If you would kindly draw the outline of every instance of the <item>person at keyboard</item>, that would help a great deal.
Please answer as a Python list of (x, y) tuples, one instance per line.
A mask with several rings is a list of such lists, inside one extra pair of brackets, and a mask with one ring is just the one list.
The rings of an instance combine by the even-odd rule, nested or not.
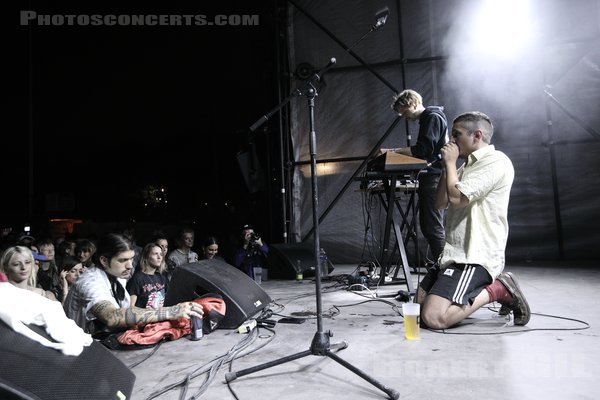
[[(441, 149), (448, 141), (448, 129), (447, 120), (442, 107), (434, 106), (424, 106), (422, 96), (414, 90), (406, 89), (393, 98), (392, 109), (400, 116), (410, 121), (417, 121), (420, 126), (416, 143), (413, 146), (389, 149), (381, 148), (381, 154), (390, 151), (426, 160), (429, 163), (436, 161)], [(437, 261), (444, 245), (444, 211), (435, 208), (435, 194), (442, 170), (439, 162), (435, 162), (424, 171), (419, 174), (419, 220), (421, 231), (429, 245), (429, 249), (433, 261)]]

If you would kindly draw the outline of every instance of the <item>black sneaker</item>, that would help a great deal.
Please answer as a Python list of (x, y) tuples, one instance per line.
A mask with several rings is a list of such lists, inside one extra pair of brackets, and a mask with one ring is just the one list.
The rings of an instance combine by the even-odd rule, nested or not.
[(501, 304), (514, 312), (514, 325), (526, 325), (530, 319), (530, 308), (518, 284), (515, 276), (510, 272), (503, 273), (496, 279), (501, 282), (511, 294), (513, 296), (513, 300), (509, 303)]

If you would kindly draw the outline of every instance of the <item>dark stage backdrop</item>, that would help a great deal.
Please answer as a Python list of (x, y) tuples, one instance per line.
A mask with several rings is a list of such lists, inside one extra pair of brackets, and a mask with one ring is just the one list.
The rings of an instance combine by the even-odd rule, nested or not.
[[(276, 142), (268, 132), (250, 136), (248, 127), (277, 101), (274, 75), (277, 32), (275, 21), (277, 12), (276, 1), (250, 2), (242, 0), (156, 3), (111, 1), (94, 4), (71, 1), (55, 2), (35, 0), (16, 2), (8, 15), (16, 35), (9, 40), (14, 46), (16, 62), (9, 63), (15, 72), (8, 74), (10, 107), (6, 117), (10, 128), (3, 137), (3, 187), (0, 211), (0, 223), (20, 229), (25, 222), (32, 223), (36, 235), (44, 235), (42, 223), (50, 218), (76, 218), (91, 223), (111, 223), (116, 226), (142, 221), (156, 221), (156, 227), (185, 223), (194, 225), (198, 234), (217, 233), (223, 241), (245, 223), (254, 223), (266, 237), (269, 233), (270, 213), (278, 210), (270, 202), (271, 194), (263, 186), (258, 194), (248, 190), (236, 155), (256, 147), (265, 175), (270, 171), (267, 154)], [(93, 25), (64, 22), (67, 15), (88, 16), (148, 16), (179, 17), (162, 23), (135, 25), (127, 23)], [(47, 17), (41, 23), (36, 19), (21, 21), (21, 11)], [(194, 16), (190, 24), (182, 23), (182, 16)], [(196, 24), (195, 16), (203, 18), (204, 24)], [(165, 188), (166, 195), (156, 191)]]
[[(499, 45), (490, 43), (482, 49), (474, 47), (469, 32), (480, 20), (473, 15), (475, 7), (488, 2), (434, 0), (422, 1), (336, 1), (296, 0), (289, 7), (289, 68), (293, 71), (301, 62), (322, 68), (332, 56), (338, 63), (327, 75), (316, 101), (316, 124), (318, 160), (367, 156), (396, 118), (389, 107), (394, 93), (410, 87), (423, 94), (425, 105), (443, 105), (449, 120), (464, 111), (479, 110), (489, 114), (495, 124), (493, 144), (512, 159), (516, 172), (509, 211), (510, 232), (507, 253), (509, 259), (524, 261), (556, 259), (598, 259), (600, 208), (600, 135), (600, 53), (599, 2), (595, 0), (514, 2), (530, 4), (528, 24), (537, 29), (528, 47), (512, 58), (501, 58), (500, 44), (512, 50), (519, 46), (521, 38), (511, 38), (509, 32), (517, 27), (522, 10), (513, 9), (505, 25), (506, 33)], [(367, 237), (371, 249), (377, 249), (382, 223), (378, 209), (373, 210), (374, 230), (365, 233), (363, 197), (354, 182), (320, 225), (321, 242), (334, 262), (358, 262), (371, 258), (362, 245)], [(310, 172), (305, 164), (294, 169), (292, 239), (301, 240), (312, 227)], [(321, 212), (329, 206), (361, 162), (360, 161), (319, 164), (319, 199)], [(301, 97), (292, 101), (291, 122), (295, 161), (309, 160), (309, 135), (306, 99)], [(386, 25), (363, 40), (353, 51), (384, 79), (380, 79), (344, 50), (369, 30), (375, 21), (376, 10), (388, 5), (390, 14)], [(381, 147), (405, 147), (409, 133), (415, 143), (418, 125), (401, 121)]]

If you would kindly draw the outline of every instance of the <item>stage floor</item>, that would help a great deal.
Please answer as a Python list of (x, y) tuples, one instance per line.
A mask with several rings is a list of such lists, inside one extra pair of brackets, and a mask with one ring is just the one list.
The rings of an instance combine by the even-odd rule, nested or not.
[[(600, 314), (596, 308), (600, 278), (598, 266), (573, 263), (545, 265), (535, 263), (525, 266), (508, 266), (505, 270), (515, 272), (534, 314), (526, 327), (515, 327), (489, 309), (481, 309), (459, 326), (445, 332), (435, 332), (421, 329), (421, 341), (409, 341), (404, 338), (402, 319), (397, 311), (402, 305), (392, 297), (398, 290), (407, 290), (405, 285), (384, 285), (377, 290), (350, 292), (332, 280), (323, 281), (323, 329), (332, 331), (331, 343), (348, 342), (348, 348), (335, 352), (338, 356), (385, 385), (398, 391), (401, 399), (487, 399), (597, 399), (600, 388), (597, 378), (600, 374)], [(282, 315), (300, 315), (313, 317), (302, 324), (277, 324), (272, 332), (262, 329), (250, 336), (230, 330), (218, 330), (196, 342), (183, 338), (152, 349), (112, 352), (137, 375), (131, 399), (180, 399), (183, 384), (154, 398), (155, 393), (215, 365), (212, 381), (205, 385), (209, 373), (200, 374), (189, 381), (185, 398), (189, 399), (201, 390), (203, 399), (236, 399), (223, 379), (230, 367), (222, 358), (234, 352), (244, 339), (247, 346), (233, 362), (232, 371), (238, 371), (309, 349), (317, 328), (315, 316), (316, 307), (314, 282), (307, 280), (302, 282), (272, 280), (263, 282), (262, 287), (276, 303), (271, 309)], [(229, 384), (239, 399), (384, 399), (388, 396), (331, 358), (310, 355), (302, 358), (236, 379)], [(332, 276), (351, 272), (355, 266), (336, 266)], [(217, 371), (218, 361), (224, 362)]]

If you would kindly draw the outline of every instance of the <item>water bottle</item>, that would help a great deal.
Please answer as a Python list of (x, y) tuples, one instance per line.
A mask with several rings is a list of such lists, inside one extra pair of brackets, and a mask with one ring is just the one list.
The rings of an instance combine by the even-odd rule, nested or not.
[(262, 267), (258, 266), (260, 267), (254, 267), (253, 269), (254, 275), (254, 279), (256, 283), (260, 285), (262, 282)]
[(296, 275), (296, 281), (300, 283), (301, 283), (303, 279), (303, 271), (301, 263), (301, 260), (297, 260), (296, 263), (295, 269)]
[(321, 276), (323, 277), (327, 276), (329, 272), (328, 269), (328, 258), (326, 253), (324, 249), (322, 247), (320, 250), (319, 258), (319, 262), (321, 270)]

